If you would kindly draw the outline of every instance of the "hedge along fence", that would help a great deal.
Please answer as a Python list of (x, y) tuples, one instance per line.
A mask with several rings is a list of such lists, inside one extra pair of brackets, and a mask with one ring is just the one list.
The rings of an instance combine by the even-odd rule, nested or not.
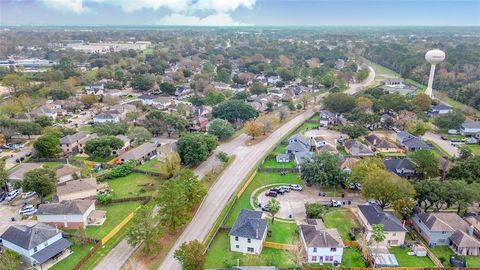
[[(271, 146), (261, 158), (252, 168), (247, 175), (242, 181), (244, 184), (234, 192), (230, 198), (227, 202), (224, 208), (220, 214), (217, 218), (214, 224), (203, 241), (205, 248), (204, 254), (206, 253), (210, 246), (213, 241), (214, 237), (217, 233), (220, 227), (222, 227), (225, 221), (234, 205), (236, 201), (243, 193), (247, 187), (255, 177), (257, 173), (260, 166), (272, 151), (278, 146), (284, 142), (286, 138), (297, 131), (306, 121), (302, 121), (294, 127), (287, 133), (279, 139), (276, 143)], [(309, 118), (315, 115), (315, 111)]]

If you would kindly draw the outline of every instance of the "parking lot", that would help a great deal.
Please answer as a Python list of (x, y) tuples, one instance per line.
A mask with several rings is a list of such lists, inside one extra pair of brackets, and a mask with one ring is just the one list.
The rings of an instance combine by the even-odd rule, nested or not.
[[(276, 216), (282, 218), (287, 219), (292, 218), (299, 222), (306, 218), (305, 207), (305, 203), (319, 202), (328, 204), (332, 198), (346, 203), (343, 207), (349, 207), (347, 203), (349, 199), (352, 203), (350, 206), (366, 203), (361, 197), (359, 193), (346, 193), (344, 198), (341, 197), (342, 192), (341, 188), (336, 192), (335, 197), (331, 197), (325, 196), (326, 197), (319, 196), (320, 189), (313, 187), (304, 187), (303, 191), (295, 191), (293, 190), (282, 195), (279, 194), (276, 198), (280, 204), (280, 210)], [(257, 201), (263, 205), (273, 198), (271, 197), (267, 197), (263, 191), (257, 196)]]
[[(32, 218), (34, 217), (25, 218), (27, 219), (22, 219), (22, 216), (18, 213), (23, 204), (23, 201), (20, 194), (14, 201), (9, 204), (5, 202), (0, 203), (0, 235), (7, 230), (9, 226), (14, 225), (26, 225), (30, 226), (35, 224), (38, 222)], [(31, 199), (27, 201), (30, 205), (35, 203), (35, 199)], [(10, 220), (13, 217), (15, 217), (15, 221)]]

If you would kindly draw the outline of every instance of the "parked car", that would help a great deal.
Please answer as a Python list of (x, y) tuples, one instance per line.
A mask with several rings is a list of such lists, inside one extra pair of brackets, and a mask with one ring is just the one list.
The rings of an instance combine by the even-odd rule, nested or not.
[(343, 204), (339, 201), (337, 200), (333, 200), (333, 198), (330, 202), (330, 206), (333, 207), (341, 207), (342, 205)]
[(290, 192), (291, 190), (290, 186), (281, 186), (280, 188), (284, 190), (286, 191), (284, 192)]
[(355, 188), (360, 191), (362, 190), (362, 186), (361, 183), (355, 183)]
[(441, 139), (444, 140), (448, 140), (448, 137), (444, 136), (441, 136)]
[(265, 196), (270, 197), (277, 197), (278, 195), (278, 193), (273, 191), (267, 191), (265, 194)]
[(19, 157), (21, 158), (17, 158), (16, 161), (18, 163), (19, 163), (25, 160), (25, 157)]
[(25, 216), (27, 216), (35, 214), (37, 210), (33, 205), (25, 205), (27, 206), (23, 206), (19, 211), (19, 214)]
[(8, 193), (5, 199), (5, 201), (9, 202), (10, 201), (11, 201), (19, 195), (19, 190), (17, 189), (18, 190), (14, 190)]
[(300, 191), (304, 190), (303, 189), (300, 185), (295, 184), (291, 184), (289, 185), (291, 190)]
[(8, 192), (3, 192), (1, 193), (0, 194), (0, 202), (3, 202), (7, 196), (8, 194)]
[(259, 205), (262, 211), (268, 212), (269, 210), (268, 205), (266, 204), (261, 204)]
[(318, 196), (325, 197), (326, 196), (326, 192), (320, 192), (319, 191)]
[(34, 196), (35, 194), (36, 196), (36, 192), (32, 191), (25, 193), (22, 195), (22, 199), (27, 199)]
[(285, 192), (285, 190), (280, 188), (272, 188), (269, 190), (278, 194), (283, 195)]

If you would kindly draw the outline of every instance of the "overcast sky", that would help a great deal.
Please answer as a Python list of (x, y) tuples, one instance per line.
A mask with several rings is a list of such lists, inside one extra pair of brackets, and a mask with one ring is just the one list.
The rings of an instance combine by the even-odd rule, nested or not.
[(189, 25), (230, 26), (238, 25), (309, 26), (336, 25), (422, 25), (480, 26), (480, 0), (314, 0), (0, 0), (0, 24), (5, 25), (155, 25)]

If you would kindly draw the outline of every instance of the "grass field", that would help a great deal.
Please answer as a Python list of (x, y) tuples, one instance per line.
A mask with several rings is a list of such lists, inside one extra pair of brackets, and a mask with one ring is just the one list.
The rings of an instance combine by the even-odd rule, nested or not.
[(60, 162), (46, 162), (44, 163), (43, 164), (43, 168), (56, 170), (58, 168), (62, 165), (66, 163)]
[(350, 240), (349, 233), (352, 228), (358, 226), (356, 220), (351, 212), (347, 210), (338, 210), (337, 209), (327, 212), (324, 216), (324, 223), (325, 227), (330, 228), (336, 228), (339, 233), (342, 239), (342, 240), (346, 241)]
[(163, 163), (156, 159), (152, 159), (145, 162), (145, 163), (137, 167), (137, 169), (148, 172), (159, 173), (163, 173), (165, 170)]
[(239, 259), (240, 265), (263, 265), (276, 266), (282, 268), (296, 267), (287, 251), (279, 250), (268, 248), (263, 248), (261, 255), (244, 255), (241, 253), (230, 251), (230, 244), (229, 235), (226, 233), (218, 233), (216, 236), (209, 249), (206, 257), (205, 268), (219, 268), (237, 266), (237, 259)]
[(389, 248), (389, 252), (395, 256), (399, 264), (399, 267), (433, 267), (435, 266), (433, 262), (427, 257), (418, 257), (414, 255), (413, 256), (407, 254), (410, 250), (407, 248), (395, 247), (391, 247), (393, 248)]
[(82, 125), (84, 126), (80, 126), (78, 129), (78, 131), (89, 134), (92, 133), (93, 133), (93, 127), (90, 125)]
[(278, 173), (257, 173), (254, 179), (246, 189), (242, 195), (238, 198), (233, 207), (228, 217), (227, 217), (225, 227), (231, 227), (234, 223), (241, 209), (251, 209), (250, 200), (251, 193), (256, 189), (262, 186), (270, 184), (282, 183), (289, 184), (289, 183), (296, 184), (301, 184), (301, 180), (299, 178), (297, 174), (290, 173), (282, 176)]
[(268, 159), (263, 163), (263, 167), (266, 168), (294, 168), (295, 165), (293, 160), (292, 159), (288, 162), (283, 163), (279, 162), (278, 162), (274, 159)]
[(347, 248), (344, 248), (341, 266), (346, 267), (365, 267), (365, 262), (364, 262), (360, 252), (359, 249), (346, 247)]
[(71, 239), (67, 239), (73, 244), (70, 248), (73, 253), (50, 268), (48, 269), (54, 270), (73, 269), (76, 264), (88, 253), (93, 246), (93, 244), (89, 243), (88, 243), (84, 246), (82, 246), (70, 238)]
[(268, 230), (272, 231), (271, 236), (267, 237), (267, 241), (273, 242), (280, 243), (292, 244), (296, 235), (298, 235), (297, 230), (297, 225), (294, 223), (290, 223), (278, 221), (278, 220), (273, 223), (272, 224), (271, 219), (269, 219), (268, 222)]
[[(449, 266), (448, 259), (449, 261), (450, 256), (455, 255), (455, 253), (447, 246), (438, 246), (430, 249), (435, 256), (440, 259), (442, 258), (446, 261), (445, 266)], [(480, 267), (480, 257), (478, 256), (467, 256), (466, 258), (467, 262), (467, 266), (470, 268), (476, 267)]]
[(319, 125), (319, 123), (306, 122), (303, 124), (296, 130), (292, 134), (300, 133), (301, 134), (305, 133), (308, 130), (310, 130), (318, 127)]
[(272, 152), (272, 154), (276, 155), (277, 154), (284, 154), (285, 152), (285, 148), (286, 150), (287, 145), (283, 144), (281, 144), (275, 148)]
[(162, 180), (152, 176), (146, 175), (139, 173), (133, 173), (127, 176), (114, 179), (108, 181), (109, 188), (113, 198), (121, 198), (152, 195)]
[(470, 149), (474, 155), (480, 155), (480, 145), (476, 144), (465, 144), (460, 147)]

